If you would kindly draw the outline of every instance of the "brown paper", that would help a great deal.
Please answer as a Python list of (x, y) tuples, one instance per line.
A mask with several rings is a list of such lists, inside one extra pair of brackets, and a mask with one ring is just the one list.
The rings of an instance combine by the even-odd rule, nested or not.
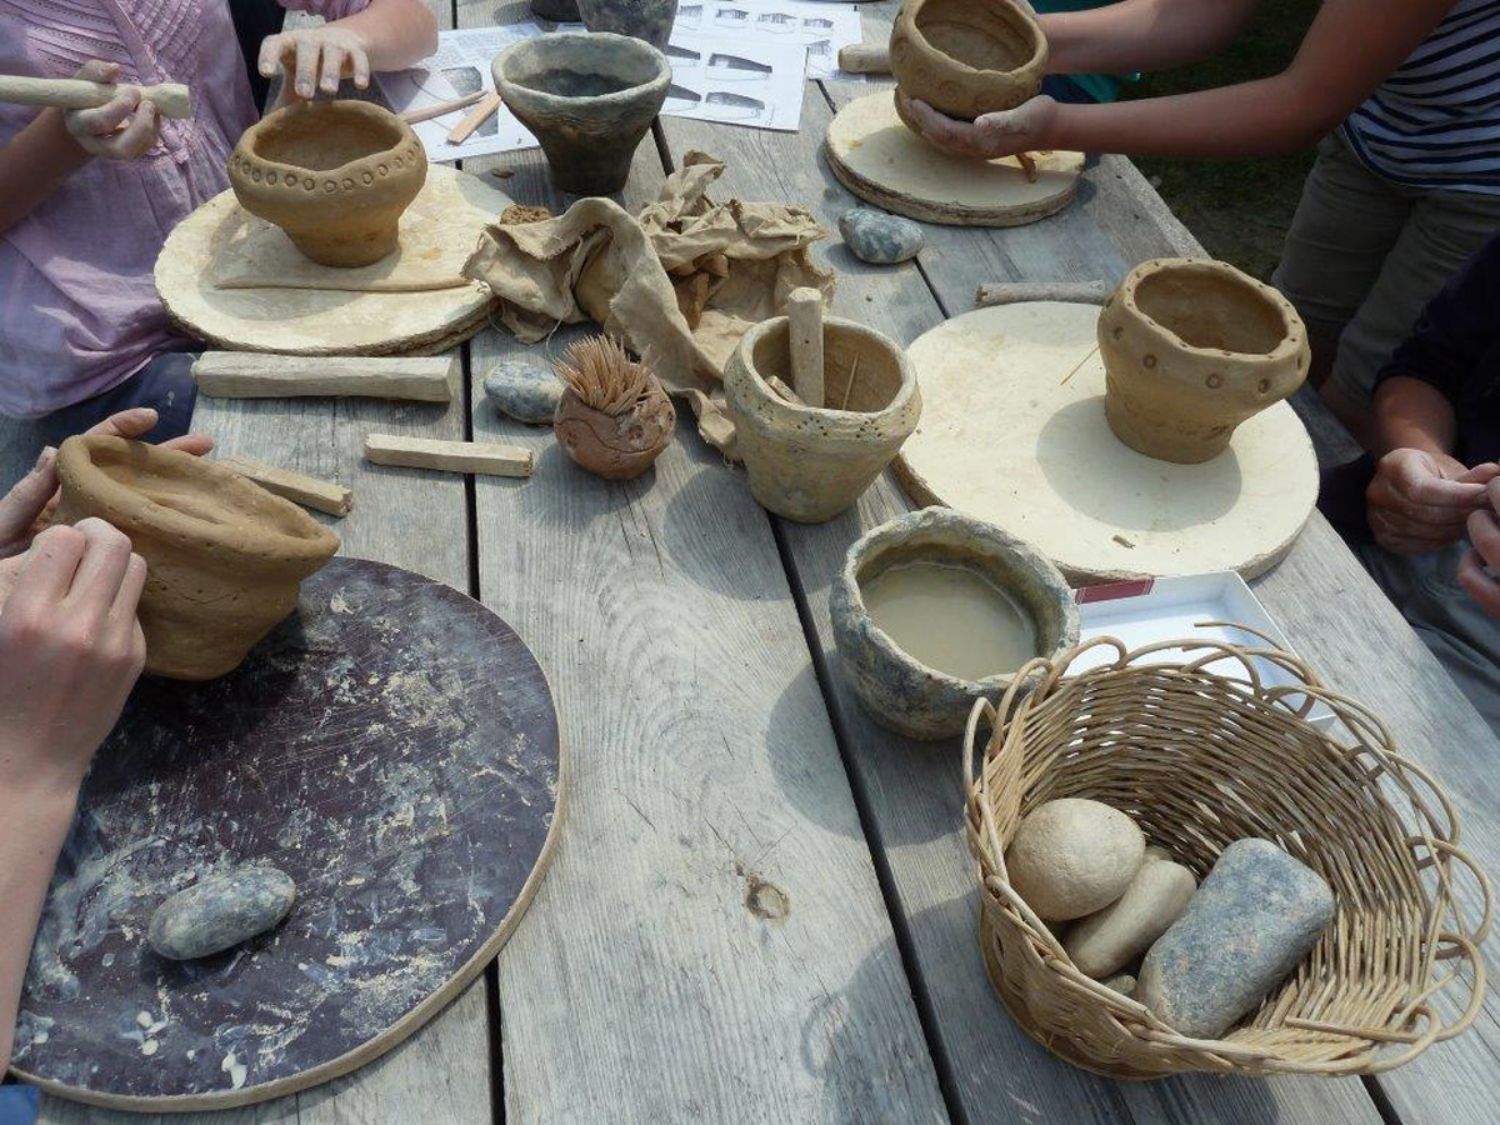
[(719, 389), (724, 364), (749, 326), (785, 311), (785, 298), (794, 287), (813, 286), (831, 298), (835, 277), (812, 261), (809, 247), (827, 233), (805, 208), (783, 203), (711, 202), (706, 191), (726, 170), (722, 161), (690, 151), (681, 170), (666, 178), (659, 200), (644, 207), (638, 219), (607, 198), (582, 198), (559, 218), (525, 225), (489, 225), (463, 272), (490, 285), (499, 300), (499, 318), (522, 342), (537, 342), (559, 324), (593, 319), (651, 362), (667, 390), (686, 396), (698, 417), (700, 436), (732, 458), (734, 432)]

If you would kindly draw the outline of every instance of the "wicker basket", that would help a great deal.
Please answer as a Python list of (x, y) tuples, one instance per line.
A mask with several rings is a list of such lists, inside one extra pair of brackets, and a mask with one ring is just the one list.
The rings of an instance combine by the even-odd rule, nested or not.
[[(1114, 1077), (1147, 1078), (1182, 1072), (1370, 1074), (1400, 1065), (1473, 1023), (1483, 999), (1486, 972), (1478, 947), (1490, 925), (1490, 885), (1458, 845), (1458, 822), (1450, 802), (1428, 775), (1396, 754), (1384, 725), (1364, 707), (1325, 689), (1297, 658), (1280, 651), (1189, 641), (1153, 645), (1133, 652), (1111, 639), (1093, 641), (1053, 660), (1032, 662), (1042, 679), (1028, 696), (1011, 690), (1001, 704), (977, 780), (972, 775), (977, 730), (997, 712), (982, 700), (971, 714), (964, 750), (968, 833), (981, 878), (981, 943), (988, 973), (1003, 1002), (1027, 1033), (1075, 1065)], [(1268, 838), (1327, 878), (1336, 898), (1335, 921), (1295, 973), (1221, 1041), (1179, 1036), (1142, 1005), (1082, 975), (1047, 928), (1010, 886), (1003, 856), (1022, 815), (1043, 801), (1061, 797), (1095, 798), (1130, 814), (1153, 842), (1166, 847), (1202, 879), (1223, 847), (1246, 835)], [(1068, 679), (1063, 674), (1078, 653), (1101, 644), (1115, 649), (1115, 660)], [(1467, 869), (1480, 918), (1471, 928), (1461, 915), (1455, 878)], [(1344, 726), (1326, 735), (1304, 717), (1316, 700), (1328, 705)], [(1267, 685), (1257, 671), (1256, 657), (1279, 665), (1297, 678), (1296, 686)], [(1191, 662), (1175, 665), (1150, 662), (1166, 649)], [(1205, 668), (1224, 659), (1239, 666), (1230, 676)]]

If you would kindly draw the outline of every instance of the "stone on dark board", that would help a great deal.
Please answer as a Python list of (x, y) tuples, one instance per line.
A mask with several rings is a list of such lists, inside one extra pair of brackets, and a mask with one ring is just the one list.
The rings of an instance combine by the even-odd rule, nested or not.
[(240, 943), (276, 925), (288, 914), (296, 895), (296, 885), (288, 875), (272, 866), (247, 866), (209, 876), (166, 899), (153, 914), (148, 933), (149, 944), (161, 956), (175, 961), (208, 957)]
[(544, 356), (522, 354), (500, 361), (485, 378), (484, 387), (487, 398), (497, 411), (524, 423), (550, 426), (564, 387)]
[(1176, 923), (1149, 949), (1141, 968), (1135, 997), (1178, 1033), (1194, 1038), (1215, 1039), (1253, 1009), (1292, 971), (1317, 942), (1334, 915), (1334, 897), (1325, 879), (1269, 841), (1248, 837), (1226, 847)]
[(919, 225), (907, 219), (868, 208), (853, 208), (843, 213), (839, 220), (839, 230), (844, 241), (854, 255), (863, 261), (874, 264), (894, 264), (908, 260), (920, 252), (924, 244), (924, 235)]

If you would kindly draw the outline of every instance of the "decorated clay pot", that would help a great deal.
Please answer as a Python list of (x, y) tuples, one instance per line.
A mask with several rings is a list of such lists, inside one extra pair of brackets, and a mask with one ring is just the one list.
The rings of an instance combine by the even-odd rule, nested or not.
[(984, 113), (1013, 108), (1038, 93), (1046, 69), (1048, 44), (1033, 16), (1011, 0), (906, 0), (894, 22), (890, 43), (891, 70), (901, 91), (954, 118), (970, 121)]
[(830, 614), (842, 673), (867, 711), (882, 725), (909, 738), (933, 740), (962, 734), (976, 699), (996, 700), (1007, 691), (1019, 670), (972, 680), (958, 678), (928, 665), (901, 648), (873, 620), (864, 600), (864, 585), (891, 568), (924, 561), (971, 570), (1000, 591), (1031, 620), (1036, 656), (1052, 658), (1078, 643), (1080, 618), (1065, 577), (1043, 554), (999, 528), (946, 508), (933, 507), (901, 516), (870, 531), (852, 545), (830, 591)]
[(592, 32), (608, 32), (640, 39), (661, 51), (665, 51), (678, 8), (678, 0), (576, 0), (577, 8), (586, 27)]
[(366, 266), (392, 253), (397, 247), (399, 218), (423, 187), (427, 170), (427, 154), (409, 125), (390, 111), (365, 101), (302, 102), (279, 109), (245, 131), (229, 159), (229, 180), (239, 202), (246, 211), (280, 227), (307, 258), (328, 267)]
[(839, 408), (815, 408), (787, 401), (766, 382), (773, 375), (789, 385), (792, 381), (787, 317), (776, 317), (757, 324), (746, 333), (727, 364), (724, 379), (726, 398), (736, 423), (736, 448), (745, 463), (753, 496), (766, 509), (797, 522), (824, 523), (852, 505), (893, 458), (917, 424), (921, 409), (920, 392), (903, 350), (888, 337), (861, 324), (837, 318), (824, 319), (825, 403), (839, 403)]
[(675, 426), (675, 410), (658, 381), (652, 378), (645, 393), (621, 414), (612, 415), (589, 406), (570, 387), (564, 391), (553, 420), (555, 435), (569, 456), (582, 468), (607, 480), (629, 480), (640, 476), (651, 466), (669, 442)]
[(106, 436), (76, 436), (63, 443), (56, 462), (63, 492), (55, 521), (71, 524), (89, 517), (101, 517), (127, 535), (148, 566), (147, 582), (140, 601), (139, 616), (147, 644), (146, 672), (182, 680), (210, 680), (234, 670), (252, 647), (296, 607), (300, 580), (319, 570), (338, 549), (339, 539), (292, 502), (278, 498), (231, 470), (182, 452)]
[(498, 55), (492, 66), (496, 87), (508, 108), (539, 140), (558, 188), (574, 195), (606, 195), (620, 190), (626, 183), (634, 151), (665, 101), (672, 68), (661, 51), (638, 39), (607, 33), (554, 33), (520, 42)]
[(1310, 353), (1305, 326), (1289, 302), (1276, 290), (1223, 263), (1207, 260), (1159, 259), (1136, 266), (1104, 305), (1098, 324), (1099, 347), (1106, 369), (1106, 414), (1113, 433), (1135, 451), (1166, 461), (1188, 465), (1209, 460), (1225, 450), (1237, 425), (1295, 392), (1305, 379)]

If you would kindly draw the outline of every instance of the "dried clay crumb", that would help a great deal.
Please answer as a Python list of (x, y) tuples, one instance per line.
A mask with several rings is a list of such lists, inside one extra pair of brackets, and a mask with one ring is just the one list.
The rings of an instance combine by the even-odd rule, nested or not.
[(546, 207), (514, 204), (505, 209), (500, 216), (500, 225), (521, 225), (544, 221), (553, 217), (552, 213)]

